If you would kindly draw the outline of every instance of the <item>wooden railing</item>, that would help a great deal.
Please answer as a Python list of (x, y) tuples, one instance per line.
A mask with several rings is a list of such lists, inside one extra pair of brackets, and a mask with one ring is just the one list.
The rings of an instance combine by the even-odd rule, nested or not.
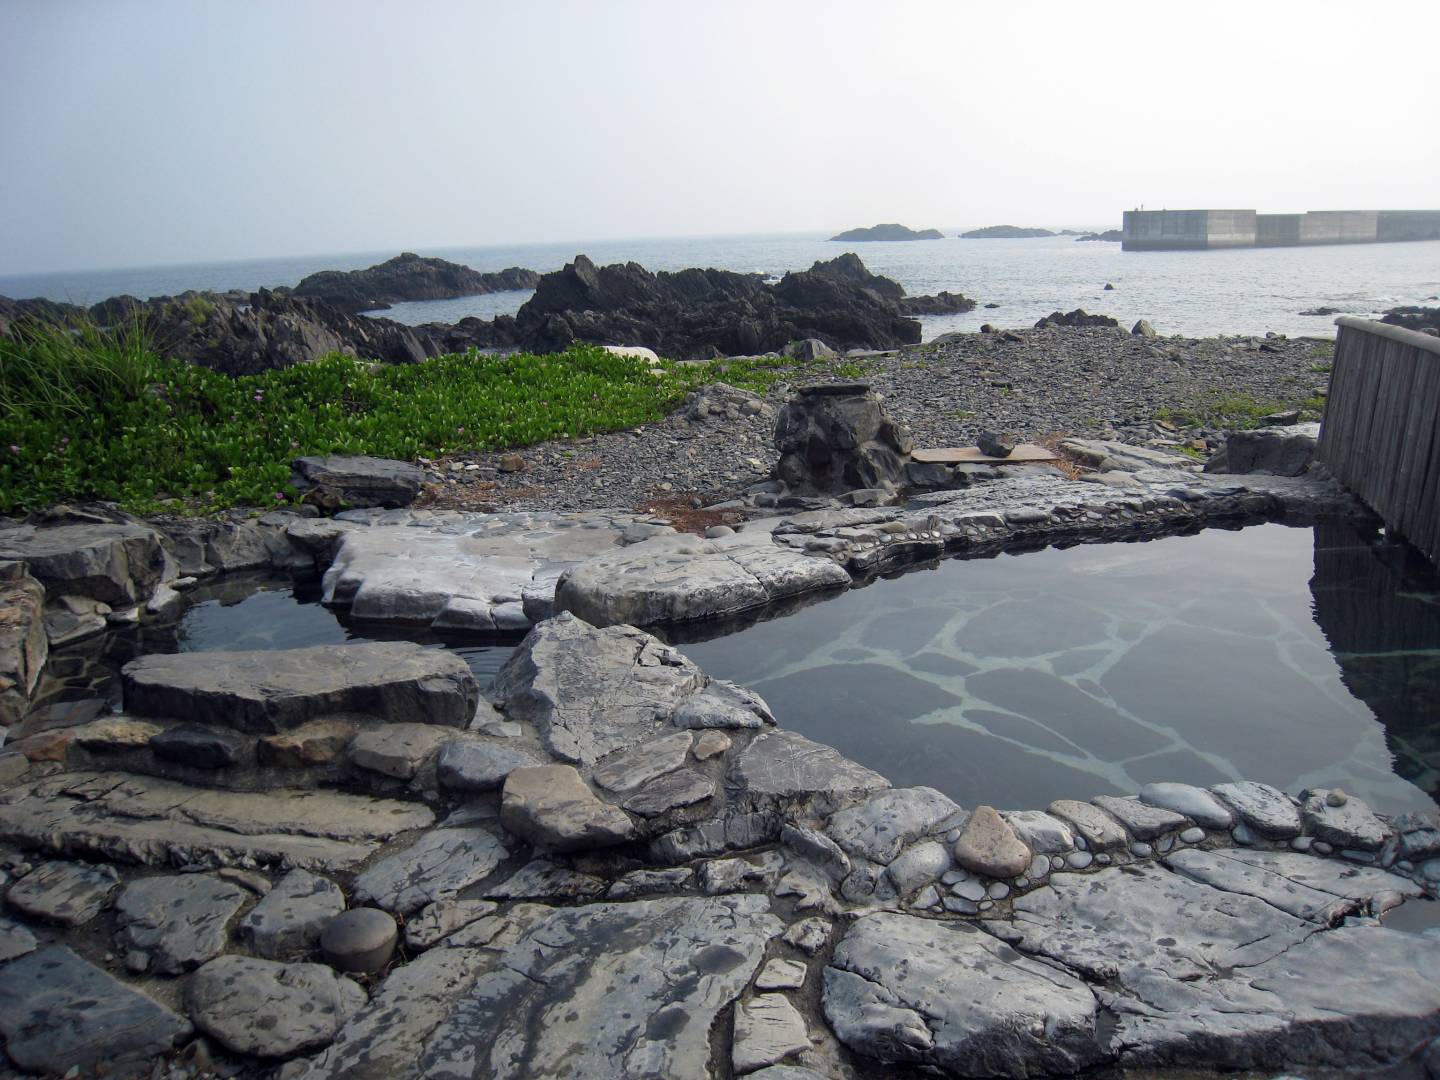
[(1388, 529), (1408, 541), (1440, 566), (1440, 338), (1356, 317), (1343, 316), (1336, 320), (1339, 328), (1326, 408), (1315, 457), (1383, 519)]

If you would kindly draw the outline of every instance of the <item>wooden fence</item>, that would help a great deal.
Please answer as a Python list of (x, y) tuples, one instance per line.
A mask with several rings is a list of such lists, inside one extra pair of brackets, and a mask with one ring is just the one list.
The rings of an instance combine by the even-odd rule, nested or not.
[(1381, 516), (1389, 530), (1403, 537), (1440, 566), (1440, 338), (1356, 317), (1343, 316), (1336, 320), (1339, 330), (1327, 402), (1316, 455), (1336, 477)]

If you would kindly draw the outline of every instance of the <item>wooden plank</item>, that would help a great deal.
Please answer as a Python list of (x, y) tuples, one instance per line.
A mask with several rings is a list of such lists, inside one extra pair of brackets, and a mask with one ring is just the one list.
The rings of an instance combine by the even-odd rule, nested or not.
[(954, 447), (915, 449), (912, 454), (912, 460), (921, 463), (956, 464), (966, 463), (995, 464), (1037, 463), (1059, 461), (1059, 457), (1047, 448), (1034, 444), (1018, 444), (1008, 457), (985, 456), (977, 447)]

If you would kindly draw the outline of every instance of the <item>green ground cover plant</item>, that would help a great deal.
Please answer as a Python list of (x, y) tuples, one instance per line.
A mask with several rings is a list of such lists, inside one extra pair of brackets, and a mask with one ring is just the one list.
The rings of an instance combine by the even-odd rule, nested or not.
[(1225, 430), (1242, 430), (1256, 427), (1265, 415), (1299, 408), (1302, 420), (1319, 420), (1324, 411), (1324, 397), (1319, 395), (1262, 401), (1249, 394), (1217, 395), (1197, 405), (1185, 408), (1162, 408), (1155, 414), (1155, 418), (1179, 427), (1206, 427)]

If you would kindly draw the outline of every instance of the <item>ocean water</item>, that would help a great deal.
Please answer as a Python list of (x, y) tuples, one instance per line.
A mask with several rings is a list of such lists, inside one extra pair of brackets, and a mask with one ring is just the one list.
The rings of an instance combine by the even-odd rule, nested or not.
[[(1018, 240), (943, 240), (846, 244), (831, 242), (818, 235), (766, 235), (426, 249), (420, 251), (489, 271), (517, 265), (543, 272), (557, 269), (581, 252), (599, 263), (634, 261), (652, 270), (710, 267), (778, 276), (847, 251), (857, 252), (871, 270), (897, 279), (913, 295), (955, 290), (978, 300), (982, 306), (964, 315), (923, 318), (926, 340), (947, 331), (977, 329), (983, 323), (1020, 328), (1055, 310), (1084, 309), (1117, 317), (1125, 326), (1145, 317), (1163, 334), (1199, 335), (1276, 333), (1333, 337), (1333, 318), (1299, 315), (1302, 310), (1323, 306), (1370, 316), (1396, 305), (1435, 302), (1440, 293), (1440, 241), (1304, 248), (1243, 249), (1200, 252), (1120, 252), (1118, 243), (1076, 242), (1072, 236)], [(361, 269), (398, 253), (388, 251), (0, 278), (0, 295), (89, 303), (123, 293), (144, 297), (185, 291), (291, 285), (319, 269)], [(530, 293), (513, 292), (451, 300), (400, 304), (380, 314), (410, 324), (515, 313)]]

